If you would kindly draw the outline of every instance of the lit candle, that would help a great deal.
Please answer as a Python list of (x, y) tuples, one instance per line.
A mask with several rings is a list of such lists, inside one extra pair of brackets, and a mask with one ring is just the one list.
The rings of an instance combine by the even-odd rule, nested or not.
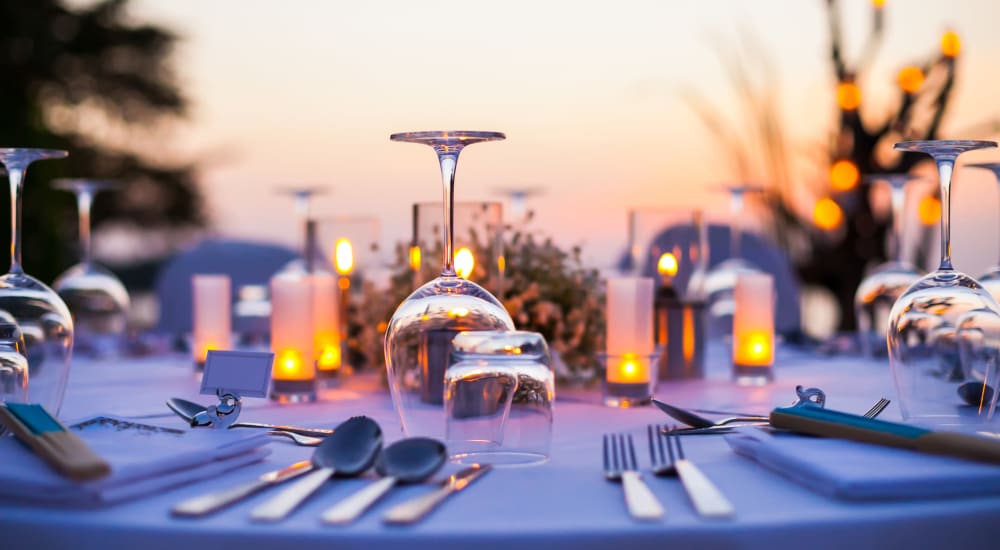
[(193, 332), (192, 357), (198, 369), (203, 368), (208, 351), (214, 349), (225, 350), (231, 348), (231, 285), (229, 276), (221, 274), (194, 274), (192, 278), (192, 294)]
[(318, 272), (311, 275), (314, 345), (316, 353), (316, 364), (319, 375), (325, 377), (332, 377), (336, 375), (341, 365), (341, 348), (339, 298), (338, 282), (336, 277), (331, 274), (323, 272)]
[(271, 318), (271, 346), (275, 359), (272, 375), (273, 384), (270, 398), (281, 402), (299, 402), (314, 401), (316, 397), (315, 381), (316, 367), (312, 326), (312, 285), (307, 274), (285, 273), (272, 277), (270, 283), (272, 307)]
[(746, 273), (738, 275), (734, 291), (733, 346), (733, 357), (734, 377), (738, 383), (755, 385), (765, 383), (773, 378), (772, 368), (774, 357), (774, 285), (772, 275), (764, 273)]
[(649, 278), (617, 278), (607, 280), (606, 341), (606, 366), (605, 403), (611, 406), (625, 407), (648, 403), (651, 397), (653, 379), (650, 374), (654, 348), (653, 327), (653, 280)]
[(338, 311), (339, 323), (337, 328), (339, 336), (340, 352), (339, 364), (348, 364), (349, 358), (347, 354), (347, 344), (349, 336), (348, 309), (351, 283), (350, 276), (353, 270), (354, 262), (353, 246), (350, 240), (346, 238), (339, 238), (336, 242), (334, 252), (334, 266), (339, 276), (337, 282), (339, 289), (339, 298)]
[(462, 247), (455, 252), (454, 261), (454, 266), (456, 274), (463, 279), (469, 279), (473, 272), (475, 265), (475, 259), (471, 250), (467, 247)]

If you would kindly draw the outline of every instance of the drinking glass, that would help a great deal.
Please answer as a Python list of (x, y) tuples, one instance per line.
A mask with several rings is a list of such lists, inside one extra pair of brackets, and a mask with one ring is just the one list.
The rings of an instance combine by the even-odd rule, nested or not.
[(390, 140), (428, 145), (436, 151), (440, 165), (443, 188), (443, 266), (440, 276), (418, 288), (397, 308), (388, 325), (385, 342), (385, 355), (388, 380), (394, 405), (400, 417), (403, 433), (408, 436), (426, 436), (441, 439), (445, 436), (444, 391), (445, 371), (448, 366), (452, 340), (459, 332), (478, 330), (514, 330), (514, 324), (508, 313), (495, 297), (478, 285), (457, 275), (454, 267), (453, 236), (454, 232), (453, 199), (456, 163), (463, 148), (475, 143), (505, 139), (504, 134), (497, 132), (465, 131), (431, 131), (392, 134)]
[(452, 461), (459, 463), (486, 463), (498, 465), (524, 465), (539, 464), (548, 461), (551, 440), (555, 383), (547, 344), (542, 334), (526, 331), (473, 331), (459, 333), (452, 342), (452, 363), (446, 370), (445, 381), (446, 441)]
[(860, 283), (855, 295), (854, 306), (858, 327), (859, 343), (863, 355), (867, 357), (878, 357), (886, 354), (885, 333), (890, 309), (902, 294), (921, 277), (922, 272), (913, 265), (903, 259), (902, 245), (903, 231), (903, 216), (906, 184), (914, 180), (920, 180), (919, 176), (903, 173), (870, 175), (864, 179), (871, 184), (884, 181), (890, 186), (890, 200), (892, 223), (890, 234), (890, 260), (874, 268)]
[(710, 269), (704, 279), (703, 287), (708, 307), (708, 331), (710, 336), (723, 336), (732, 333), (732, 319), (734, 308), (733, 293), (738, 275), (745, 273), (760, 273), (759, 269), (742, 257), (741, 249), (742, 239), (742, 219), (744, 215), (745, 194), (763, 192), (761, 187), (741, 184), (723, 187), (730, 195), (730, 209), (732, 220), (730, 224), (730, 253), (728, 258)]
[(55, 280), (53, 287), (70, 309), (74, 323), (76, 348), (77, 352), (97, 356), (107, 355), (120, 349), (125, 331), (130, 301), (127, 291), (119, 279), (108, 270), (92, 261), (90, 216), (93, 199), (102, 190), (115, 189), (117, 185), (111, 182), (87, 179), (60, 179), (53, 182), (53, 187), (74, 193), (77, 199), (81, 261), (70, 268)]
[(29, 367), (29, 398), (31, 402), (40, 404), (56, 416), (61, 406), (69, 371), (73, 344), (73, 321), (68, 308), (58, 294), (38, 280), (24, 273), (21, 263), (21, 201), (24, 180), (28, 166), (34, 161), (67, 157), (67, 151), (23, 148), (0, 148), (0, 161), (7, 170), (11, 199), (11, 265), (8, 273), (0, 277), (0, 320), (16, 322), (22, 334)]
[(958, 156), (966, 151), (996, 147), (995, 141), (929, 140), (896, 143), (896, 150), (925, 153), (933, 157), (937, 165), (942, 205), (941, 228), (941, 259), (939, 268), (919, 279), (897, 300), (890, 312), (887, 341), (893, 377), (898, 392), (901, 411), (904, 419), (919, 423), (944, 425), (970, 423), (988, 420), (985, 415), (966, 405), (959, 395), (959, 387), (965, 382), (960, 360), (956, 331), (960, 318), (971, 311), (986, 310), (994, 314), (1000, 313), (1000, 307), (986, 289), (971, 277), (954, 269), (951, 260), (950, 219), (950, 196), (954, 166)]
[[(978, 279), (982, 286), (988, 290), (995, 300), (1000, 301), (1000, 260), (997, 265), (991, 268)], [(977, 168), (991, 171), (994, 175), (998, 183), (1000, 183), (1000, 162), (985, 163), (968, 164), (967, 167)]]

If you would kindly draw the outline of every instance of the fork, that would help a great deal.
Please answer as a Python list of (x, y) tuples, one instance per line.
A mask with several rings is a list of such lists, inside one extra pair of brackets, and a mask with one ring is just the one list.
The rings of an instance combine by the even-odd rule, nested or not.
[(655, 496), (642, 479), (638, 469), (633, 437), (629, 434), (604, 434), (603, 439), (603, 462), (606, 480), (615, 481), (620, 481), (623, 487), (626, 504), (630, 515), (636, 520), (659, 520), (664, 514), (664, 509)]
[(651, 463), (655, 476), (675, 476), (679, 477), (695, 509), (704, 518), (731, 518), (735, 513), (733, 506), (715, 485), (706, 477), (702, 471), (685, 457), (680, 438), (672, 426), (663, 426), (647, 425), (647, 431)]
[[(728, 433), (738, 426), (722, 425), (717, 425), (713, 426), (700, 428), (688, 428), (674, 429), (677, 435), (695, 435), (719, 433)], [(873, 419), (879, 416), (891, 402), (889, 399), (882, 397), (863, 415), (866, 418)], [(737, 427), (750, 426), (769, 426), (768, 417), (763, 417), (765, 421), (742, 423)]]

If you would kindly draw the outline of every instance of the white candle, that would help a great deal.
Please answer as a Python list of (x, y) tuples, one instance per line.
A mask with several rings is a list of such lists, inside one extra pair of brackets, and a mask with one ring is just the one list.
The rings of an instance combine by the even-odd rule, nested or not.
[(197, 365), (204, 365), (208, 351), (213, 349), (224, 350), (231, 348), (231, 285), (229, 276), (221, 274), (194, 274), (192, 278), (192, 318), (193, 332), (192, 355)]
[(734, 291), (733, 350), (733, 364), (739, 367), (756, 367), (762, 369), (761, 375), (769, 376), (769, 371), (763, 371), (773, 365), (774, 353), (774, 285), (772, 275), (764, 273), (746, 273), (738, 275)]
[(312, 299), (314, 344), (316, 353), (317, 369), (329, 372), (338, 370), (341, 365), (341, 351), (340, 347), (341, 339), (339, 323), (339, 290), (337, 277), (329, 273), (318, 272), (311, 275), (312, 287)]
[(650, 381), (650, 369), (649, 358), (654, 350), (653, 327), (653, 279), (629, 277), (609, 279), (607, 283), (606, 334), (606, 351), (608, 358), (606, 369), (607, 382), (615, 383), (644, 383)]
[(311, 285), (309, 276), (300, 274), (283, 274), (271, 278), (270, 283), (272, 308), (271, 317), (271, 348), (275, 356), (275, 362), (272, 372), (272, 378), (276, 381), (307, 381), (315, 379), (315, 358), (312, 325)]

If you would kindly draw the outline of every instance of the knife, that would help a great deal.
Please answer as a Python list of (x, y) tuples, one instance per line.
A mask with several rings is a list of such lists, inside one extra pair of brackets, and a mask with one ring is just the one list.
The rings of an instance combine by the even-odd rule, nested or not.
[(174, 506), (172, 513), (177, 516), (188, 517), (201, 517), (214, 512), (228, 505), (250, 496), (270, 486), (276, 485), (304, 474), (314, 469), (310, 460), (298, 462), (284, 468), (263, 474), (257, 479), (247, 483), (219, 491), (202, 495), (182, 502)]
[(476, 464), (461, 470), (447, 479), (441, 487), (430, 493), (415, 498), (398, 505), (389, 510), (383, 518), (384, 523), (397, 524), (411, 524), (420, 520), (450, 495), (466, 488), (477, 479), (491, 470), (491, 465), (480, 465)]

